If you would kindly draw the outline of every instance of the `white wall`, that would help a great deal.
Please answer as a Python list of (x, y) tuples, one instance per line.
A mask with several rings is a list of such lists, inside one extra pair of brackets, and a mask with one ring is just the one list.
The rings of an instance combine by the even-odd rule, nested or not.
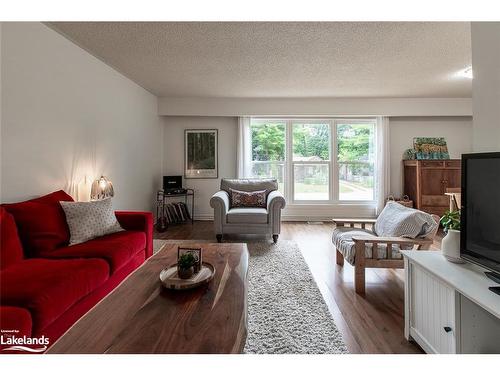
[[(255, 114), (272, 108), (273, 114), (324, 114), (317, 110), (344, 111), (365, 115), (386, 114), (388, 104), (395, 111), (405, 110), (405, 116), (413, 114), (471, 115), (471, 99), (431, 99), (407, 100), (399, 105), (392, 100), (298, 99), (285, 101), (264, 99), (241, 100), (236, 102), (185, 99), (163, 98), (157, 99), (149, 93), (49, 28), (39, 23), (3, 23), (0, 31), (1, 47), (1, 143), (0, 197), (2, 202), (21, 200), (62, 188), (74, 193), (74, 187), (84, 176), (107, 175), (114, 182), (116, 193), (115, 205), (119, 208), (151, 209), (155, 190), (161, 186), (161, 174), (183, 174), (184, 147), (183, 140), (184, 128), (219, 128), (219, 177), (234, 177), (236, 172), (237, 117), (158, 117), (158, 104), (160, 114), (231, 115), (246, 113)], [(474, 104), (474, 149), (500, 149), (499, 53), (498, 24), (473, 24)], [(398, 195), (401, 190), (401, 157), (404, 150), (410, 147), (413, 136), (446, 136), (452, 158), (472, 150), (471, 117), (396, 117), (391, 119), (391, 190)], [(218, 180), (186, 180), (186, 186), (195, 188), (197, 192), (196, 217), (209, 218), (213, 214), (209, 204), (210, 196), (220, 187)], [(303, 213), (298, 208), (294, 214), (299, 216)]]
[(472, 44), (473, 86), (473, 114), (474, 118), (473, 135), (473, 148), (475, 152), (496, 151), (500, 151), (500, 22), (473, 22), (471, 26)]
[(396, 196), (401, 196), (402, 190), (402, 157), (405, 150), (412, 147), (413, 137), (446, 137), (450, 158), (459, 158), (462, 153), (472, 152), (472, 117), (395, 117), (390, 119), (391, 169), (391, 192)]
[(159, 105), (159, 115), (172, 116), (468, 116), (472, 115), (472, 102), (470, 98), (209, 98), (186, 98), (162, 97), (158, 99)]
[(4, 23), (2, 31), (2, 78), (1, 191), (1, 202), (18, 201), (62, 188), (71, 193), (75, 193), (75, 185), (86, 176), (92, 177), (104, 174), (111, 179), (115, 187), (115, 207), (121, 209), (152, 209), (155, 191), (160, 185), (162, 154), (162, 128), (157, 112), (157, 98), (51, 29), (40, 23)]
[[(184, 151), (183, 137), (185, 129), (207, 128), (215, 128), (219, 130), (219, 179), (189, 179), (184, 181), (186, 186), (196, 190), (196, 199), (195, 216), (200, 219), (212, 219), (213, 211), (209, 205), (210, 196), (218, 190), (221, 177), (236, 177), (237, 133), (237, 117), (198, 117), (194, 116), (178, 117), (162, 117), (164, 128), (164, 166), (163, 170), (165, 175), (183, 175)], [(470, 152), (472, 148), (472, 117), (395, 117), (390, 119), (391, 157), (391, 192), (400, 196), (402, 189), (402, 174), (401, 161), (404, 150), (412, 147), (413, 137), (422, 136), (444, 136), (447, 140), (449, 151), (452, 158), (459, 158), (461, 153)], [(356, 215), (365, 216), (372, 216), (375, 211), (360, 207), (335, 207), (335, 213), (330, 206), (315, 206), (314, 208), (295, 205), (288, 205), (283, 214), (284, 218), (289, 220), (322, 219), (336, 215), (353, 216), (353, 210), (356, 210)]]
[(218, 160), (219, 166), (217, 179), (187, 179), (183, 179), (184, 186), (195, 189), (196, 198), (195, 201), (195, 217), (199, 219), (209, 219), (213, 218), (213, 209), (209, 206), (209, 201), (212, 195), (219, 190), (220, 184), (220, 178), (234, 178), (236, 175), (236, 150), (237, 128), (237, 118), (233, 117), (163, 117), (162, 120), (164, 127), (164, 156), (163, 169), (164, 175), (184, 175), (184, 129), (218, 129)]

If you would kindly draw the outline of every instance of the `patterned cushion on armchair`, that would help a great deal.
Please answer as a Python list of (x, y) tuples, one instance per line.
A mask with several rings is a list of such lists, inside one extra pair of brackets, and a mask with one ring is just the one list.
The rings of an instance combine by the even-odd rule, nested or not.
[(265, 208), (267, 205), (267, 197), (266, 190), (263, 190), (248, 192), (236, 190), (230, 188), (230, 202), (232, 208), (243, 207), (252, 207)]

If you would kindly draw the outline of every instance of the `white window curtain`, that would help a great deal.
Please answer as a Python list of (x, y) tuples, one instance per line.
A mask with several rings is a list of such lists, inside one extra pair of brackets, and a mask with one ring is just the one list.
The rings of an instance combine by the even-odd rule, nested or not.
[(250, 117), (238, 117), (238, 129), (237, 152), (237, 178), (248, 178), (252, 177), (251, 164), (252, 155), (251, 154), (251, 140)]
[(390, 150), (389, 127), (389, 117), (377, 117), (376, 130), (376, 146), (377, 148), (375, 170), (375, 186), (376, 208), (377, 216), (381, 212), (384, 207), (386, 198), (389, 194), (390, 188)]

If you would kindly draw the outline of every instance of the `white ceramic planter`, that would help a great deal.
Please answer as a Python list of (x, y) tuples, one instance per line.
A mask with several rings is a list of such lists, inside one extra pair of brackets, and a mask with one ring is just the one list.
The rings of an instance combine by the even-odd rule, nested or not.
[(449, 229), (446, 235), (443, 239), (441, 245), (441, 250), (444, 257), (449, 261), (455, 263), (465, 263), (465, 261), (460, 258), (460, 231), (458, 230)]

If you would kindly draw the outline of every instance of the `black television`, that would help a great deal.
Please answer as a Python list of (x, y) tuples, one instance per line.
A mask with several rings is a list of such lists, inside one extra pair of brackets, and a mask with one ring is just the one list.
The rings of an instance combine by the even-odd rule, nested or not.
[(461, 231), (460, 252), (462, 258), (485, 267), (494, 272), (487, 272), (487, 276), (500, 283), (500, 152), (493, 152), (489, 153), (462, 154), (462, 177), (461, 186), (462, 190), (461, 203)]

